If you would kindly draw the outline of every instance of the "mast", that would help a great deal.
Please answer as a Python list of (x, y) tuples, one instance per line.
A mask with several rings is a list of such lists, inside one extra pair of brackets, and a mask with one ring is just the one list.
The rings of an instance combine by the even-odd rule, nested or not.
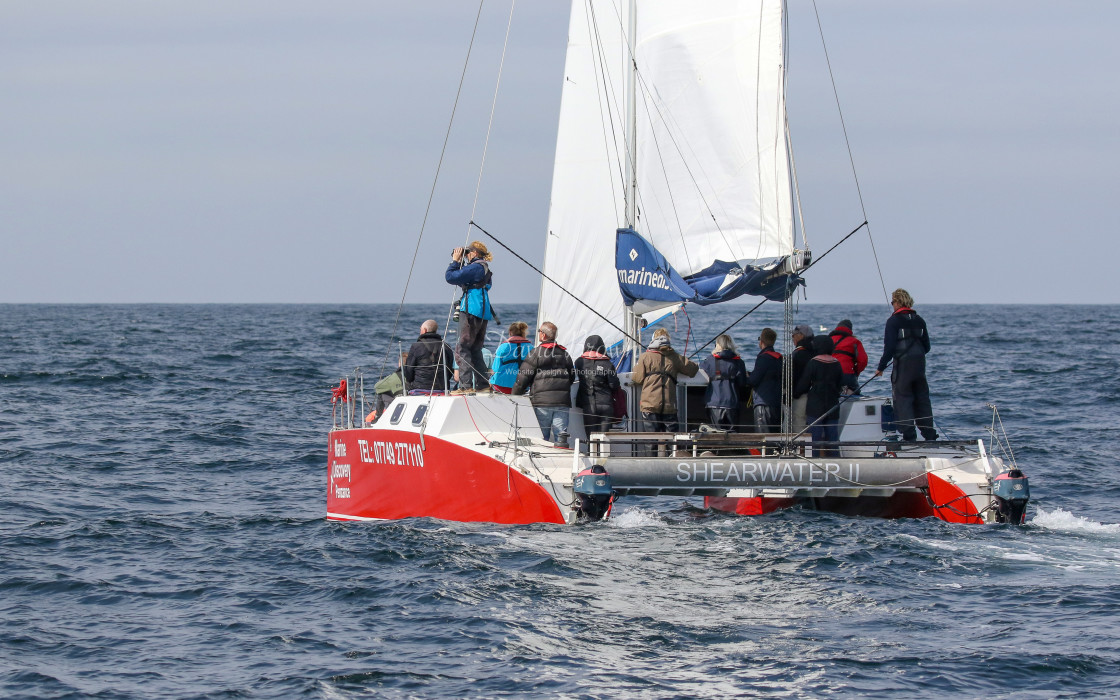
[[(625, 226), (637, 231), (637, 115), (636, 98), (638, 78), (635, 52), (637, 35), (636, 0), (629, 0), (627, 11), (627, 32), (623, 54), (629, 65), (629, 70), (626, 71), (625, 118), (627, 159), (626, 164), (625, 211)], [(641, 318), (633, 312), (632, 307), (625, 306), (625, 327), (631, 337), (640, 341), (641, 335)], [(640, 413), (640, 391), (636, 390), (630, 393), (628, 404), (628, 412), (632, 420), (636, 422)], [(636, 366), (641, 348), (640, 342), (627, 340), (625, 346), (629, 350), (631, 371)]]

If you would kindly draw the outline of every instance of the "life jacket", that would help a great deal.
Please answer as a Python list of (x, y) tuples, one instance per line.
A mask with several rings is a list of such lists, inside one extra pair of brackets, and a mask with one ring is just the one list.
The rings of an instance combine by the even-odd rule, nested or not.
[(731, 380), (726, 380), (722, 377), (721, 362), (730, 365), (734, 362), (741, 359), (739, 355), (735, 355), (730, 358), (723, 358), (718, 354), (713, 352), (712, 356), (714, 360), (715, 376), (709, 378), (712, 381), (729, 381)]
[[(660, 376), (672, 381), (675, 385), (677, 381), (677, 375), (664, 369), (658, 369), (656, 370), (651, 370), (647, 372), (647, 376)], [(660, 349), (654, 348), (649, 348), (645, 352), (654, 353), (664, 357), (664, 354), (660, 352)], [(669, 366), (672, 367), (672, 363), (670, 362)]]
[(829, 334), (834, 340), (834, 348), (832, 354), (840, 360), (842, 369), (845, 374), (859, 375), (866, 366), (867, 362), (866, 352), (862, 349), (862, 343), (853, 335), (851, 330), (843, 326), (839, 326)]
[[(514, 364), (519, 368), (522, 363), (528, 356), (532, 349), (532, 342), (524, 338), (509, 338), (506, 342), (515, 346), (514, 355), (501, 360), (500, 365), (502, 367), (509, 364)], [(523, 353), (522, 348), (525, 349)]]
[[(922, 339), (926, 334), (924, 326), (916, 312), (908, 307), (901, 307), (892, 315), (901, 315), (901, 322), (898, 327), (894, 356), (898, 357), (910, 354), (924, 354), (922, 346)], [(919, 353), (912, 353), (916, 345), (919, 349)]]
[(484, 276), (477, 282), (460, 285), (464, 292), (459, 304), (460, 310), (474, 316), (488, 320), (493, 318), (493, 310), (489, 300), (488, 291), (492, 286), (492, 273), (489, 269), (486, 261), (478, 259), (468, 265), (481, 264), (485, 272)]

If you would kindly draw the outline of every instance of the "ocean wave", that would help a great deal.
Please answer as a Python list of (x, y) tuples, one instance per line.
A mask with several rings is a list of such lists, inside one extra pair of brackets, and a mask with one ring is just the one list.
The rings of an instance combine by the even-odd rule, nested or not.
[(620, 528), (630, 528), (660, 526), (667, 524), (665, 519), (657, 513), (651, 510), (639, 507), (628, 507), (620, 511), (615, 510), (607, 522), (610, 526)]
[(1111, 524), (1099, 523), (1074, 514), (1060, 508), (1048, 512), (1038, 508), (1035, 517), (1030, 520), (1029, 524), (1055, 531), (1085, 533), (1097, 535), (1120, 535), (1120, 524)]

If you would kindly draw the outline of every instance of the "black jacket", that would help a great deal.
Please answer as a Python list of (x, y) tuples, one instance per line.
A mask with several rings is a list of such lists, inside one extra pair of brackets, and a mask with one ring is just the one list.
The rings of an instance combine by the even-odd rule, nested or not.
[(592, 335), (585, 340), (584, 354), (575, 360), (574, 367), (577, 382), (576, 405), (588, 415), (609, 418), (614, 418), (614, 394), (621, 386), (611, 359), (605, 356), (605, 346), (600, 336)]
[(905, 356), (923, 356), (929, 352), (931, 346), (925, 321), (914, 310), (903, 306), (893, 313), (886, 323), (884, 335), (884, 352), (878, 366), (878, 371), (883, 371), (894, 358)]
[(614, 416), (614, 394), (621, 386), (611, 359), (588, 358), (581, 356), (574, 361), (574, 368), (577, 379), (576, 405), (586, 413), (595, 416), (611, 418)]
[(446, 390), (452, 375), (450, 364), (453, 357), (452, 351), (439, 334), (434, 332), (421, 334), (416, 342), (410, 347), (403, 371), (410, 390)]
[(542, 344), (535, 348), (522, 363), (518, 373), (518, 377), (512, 389), (512, 394), (519, 395), (529, 391), (531, 403), (535, 407), (571, 407), (571, 387), (575, 379), (575, 374), (572, 360), (564, 347), (553, 342)]
[(753, 371), (749, 374), (748, 381), (754, 389), (754, 401), (756, 405), (764, 404), (774, 409), (778, 408), (781, 403), (782, 356), (774, 350), (772, 346), (768, 346), (758, 354)]
[(813, 336), (803, 336), (795, 348), (790, 355), (792, 364), (792, 384), (796, 387), (808, 363), (815, 354), (812, 349)]
[(807, 416), (819, 417), (829, 413), (829, 420), (834, 421), (839, 419), (838, 412), (834, 410), (839, 403), (843, 382), (843, 371), (839, 361), (832, 356), (833, 342), (827, 337), (814, 338), (813, 349), (817, 354), (809, 361), (793, 392), (795, 398), (807, 394), (806, 411)]

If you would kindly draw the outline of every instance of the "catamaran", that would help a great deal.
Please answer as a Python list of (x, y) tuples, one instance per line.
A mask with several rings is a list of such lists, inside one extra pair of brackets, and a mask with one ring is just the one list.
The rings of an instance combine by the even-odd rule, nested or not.
[[(629, 394), (631, 416), (638, 416), (638, 387), (629, 386), (628, 372), (648, 324), (686, 304), (709, 305), (752, 294), (785, 305), (785, 340), (793, 329), (793, 299), (813, 261), (804, 233), (786, 114), (786, 4), (781, 0), (573, 0), (537, 319), (557, 324), (560, 344), (574, 349), (593, 333), (604, 338)], [(573, 408), (569, 429), (576, 449), (564, 449), (543, 438), (528, 397), (494, 393), (401, 395), (372, 423), (365, 423), (364, 381), (358, 374), (340, 383), (328, 446), (327, 517), (338, 521), (421, 517), (500, 523), (572, 523), (609, 517), (613, 502), (625, 496), (702, 497), (708, 509), (758, 516), (789, 506), (874, 517), (934, 517), (957, 523), (1023, 523), (1029, 496), (1027, 479), (1016, 466), (1006, 438), (993, 429), (985, 439), (899, 443), (888, 396), (847, 396), (839, 408), (840, 442), (818, 443), (791, 426), (792, 374), (785, 371), (781, 432), (760, 434), (716, 431), (703, 424), (703, 373), (677, 383), (679, 422), (675, 433), (642, 433), (637, 422), (622, 422), (616, 430), (586, 434), (578, 408)]]

